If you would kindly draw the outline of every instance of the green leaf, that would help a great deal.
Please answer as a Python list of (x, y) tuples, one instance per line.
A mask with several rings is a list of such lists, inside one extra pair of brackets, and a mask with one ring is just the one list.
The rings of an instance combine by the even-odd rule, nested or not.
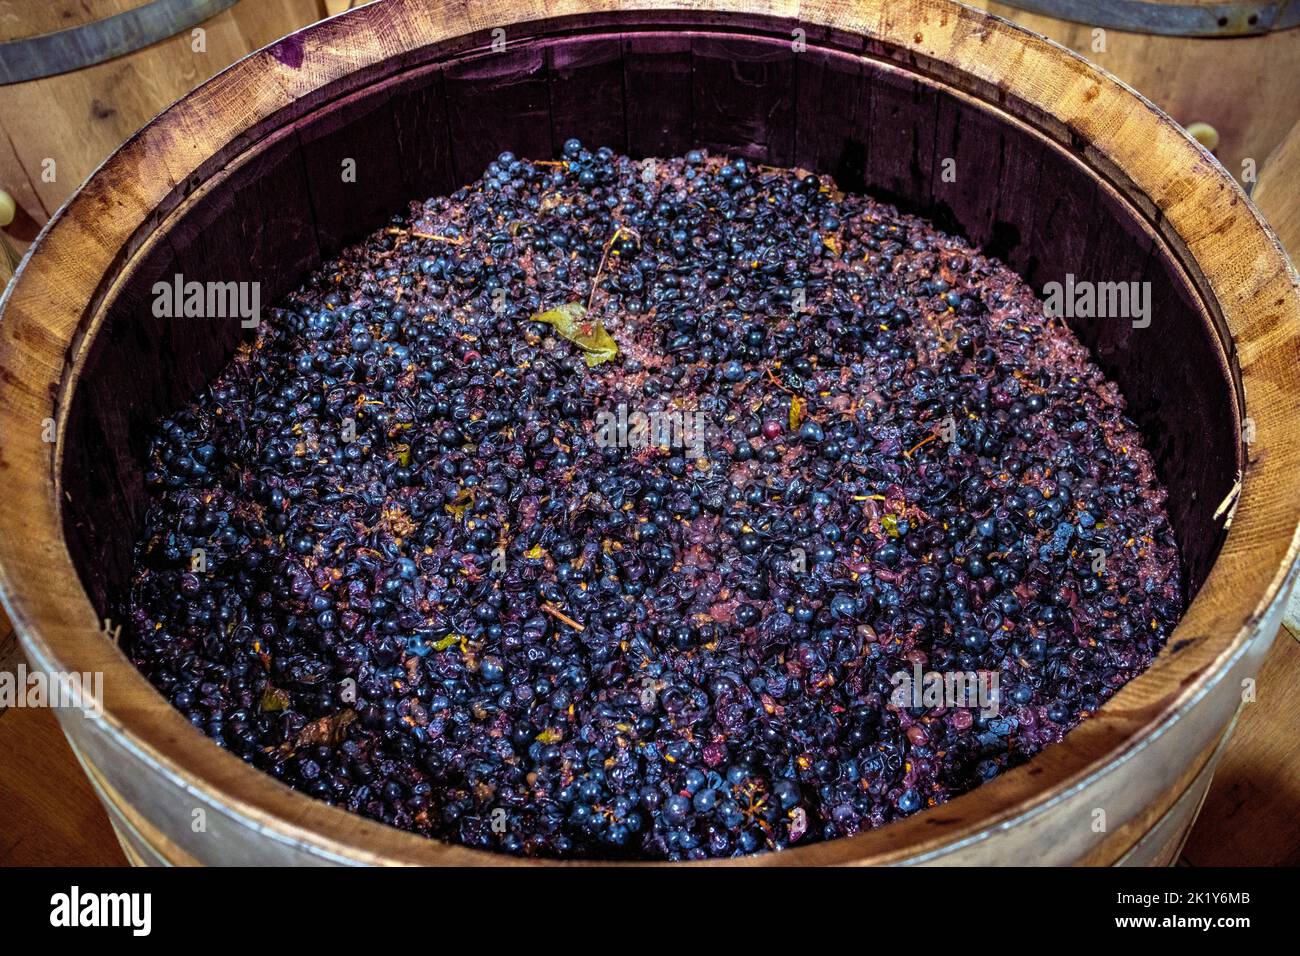
[(589, 367), (593, 367), (615, 358), (618, 353), (618, 344), (598, 321), (586, 321), (587, 308), (580, 303), (570, 302), (545, 311), (532, 317), (536, 321), (552, 325), (560, 335), (580, 348)]

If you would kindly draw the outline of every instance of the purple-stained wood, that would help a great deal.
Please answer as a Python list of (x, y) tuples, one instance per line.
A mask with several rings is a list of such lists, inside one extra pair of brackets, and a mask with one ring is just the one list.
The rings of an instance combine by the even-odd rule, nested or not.
[[(932, 189), (932, 215), (943, 228), (958, 228), (967, 236), (981, 236), (986, 247), (994, 238), (999, 200), (1004, 192), (1000, 187), (1007, 158), (1007, 141), (1004, 129), (992, 116), (969, 109), (953, 96), (941, 96), (938, 103)], [(1036, 177), (1038, 163), (1032, 157), (1023, 172)]]
[(656, 32), (628, 34), (622, 37), (628, 149), (630, 154), (638, 157), (680, 155), (692, 148), (692, 55), (690, 38), (686, 35)]
[(708, 36), (692, 36), (692, 125), (694, 146), (725, 151), (767, 164), (785, 166), (793, 161), (796, 123), (794, 81), (796, 57), (790, 43), (736, 35)]
[(453, 167), (458, 184), (470, 182), (482, 174), (485, 167), (503, 151), (510, 150), (519, 155), (549, 158), (553, 151), (550, 100), (546, 70), (546, 52), (543, 44), (518, 41), (507, 44), (505, 51), (481, 53), (450, 65), (444, 73)]
[(1204, 313), (1181, 268), (1164, 255), (1154, 253), (1147, 259), (1141, 281), (1150, 285), (1151, 325), (1141, 332), (1124, 320), (1102, 324), (1112, 335), (1090, 336), (1087, 324), (1076, 324), (1081, 340), (1092, 348), (1100, 366), (1121, 386), (1130, 416), (1137, 424), (1169, 492), (1167, 512), (1181, 548), (1189, 596), (1195, 594), (1209, 572), (1227, 527), (1220, 506), (1225, 504), (1225, 467), (1228, 463), (1206, 446), (1207, 435), (1228, 448), (1241, 449), (1243, 424), (1233, 416), (1234, 405), (1215, 395), (1236, 394), (1229, 367), (1204, 353), (1195, 325), (1186, 317)]
[[(307, 151), (294, 136), (284, 135), (259, 157), (257, 166), (236, 180), (242, 250), (248, 261), (249, 274), (264, 287), (267, 295), (261, 302), (262, 308), (268, 307), (321, 262), (321, 248), (332, 248), (334, 240), (326, 242), (321, 238), (320, 217), (311, 184), (310, 165), (304, 161)], [(340, 192), (346, 194), (358, 184), (344, 184), (339, 176)], [(346, 232), (346, 223), (332, 226), (341, 233)], [(204, 268), (204, 263), (191, 263), (190, 268)], [(311, 210), (311, 217), (302, 215), (304, 210)], [(340, 204), (330, 196), (330, 204)], [(207, 277), (217, 279), (219, 273)]]
[(336, 249), (360, 236), (359, 223), (377, 223), (400, 208), (401, 198), (394, 202), (405, 182), (394, 117), (395, 108), (389, 88), (360, 91), (334, 104), (333, 108), (297, 123), (302, 159), (311, 196), (311, 211), (321, 249)]
[(869, 121), (869, 92), (865, 81), (867, 66), (862, 58), (837, 51), (811, 47), (796, 57), (795, 143), (794, 166), (830, 173), (842, 190), (865, 191), (866, 156), (872, 131)]
[(441, 67), (425, 67), (413, 71), (399, 81), (392, 92), (390, 107), (406, 197), (414, 201), (434, 195), (445, 195), (457, 186), (452, 159), (452, 148), (443, 71)]
[(553, 151), (558, 156), (565, 140), (575, 137), (591, 147), (607, 146), (621, 152), (627, 151), (628, 132), (624, 93), (624, 66), (621, 37), (605, 35), (593, 38), (573, 37), (550, 43), (546, 45)]
[(864, 177), (868, 187), (882, 197), (919, 211), (929, 211), (932, 201), (938, 109), (938, 95), (932, 87), (911, 76), (893, 71), (883, 71), (872, 77), (868, 87), (870, 102), (867, 121), (870, 129)]

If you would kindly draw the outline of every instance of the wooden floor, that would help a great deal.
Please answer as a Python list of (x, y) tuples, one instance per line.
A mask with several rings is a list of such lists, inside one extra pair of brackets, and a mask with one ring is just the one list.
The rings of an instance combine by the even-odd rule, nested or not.
[[(0, 866), (68, 865), (109, 866), (126, 864), (107, 818), (61, 732), (51, 709), (9, 708), (0, 711)], [(0, 672), (14, 672), (23, 659), (10, 625), (0, 611)]]
[[(1277, 640), (1257, 680), (1257, 701), (1246, 706), (1182, 858), (1185, 865), (1300, 865), (1300, 677), (1300, 641), (1284, 630)], [(125, 865), (125, 860), (107, 820), (49, 709), (11, 708), (0, 712), (0, 865)], [(9, 624), (0, 615), (0, 671), (13, 671), (22, 658)]]
[(1183, 851), (1183, 861), (1194, 866), (1263, 865), (1300, 865), (1300, 637), (1284, 629), (1277, 639), (1257, 679), (1257, 700), (1245, 707), (1236, 732), (1219, 768), (1197, 823)]

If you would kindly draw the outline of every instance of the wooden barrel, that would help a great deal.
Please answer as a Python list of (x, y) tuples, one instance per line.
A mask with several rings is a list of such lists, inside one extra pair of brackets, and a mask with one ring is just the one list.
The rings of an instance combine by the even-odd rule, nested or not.
[[(115, 154), (57, 216), (8, 290), (0, 323), (0, 464), (0, 587), (34, 667), (104, 674), (102, 720), (60, 711), (65, 729), (134, 859), (143, 862), (486, 863), (500, 858), (388, 828), (294, 792), (209, 742), (133, 668), (102, 626), (122, 602), (144, 503), (142, 438), (159, 414), (178, 407), (226, 363), (243, 334), (238, 323), (159, 320), (150, 309), (152, 283), (182, 272), (188, 281), (261, 281), (263, 302), (272, 302), (341, 247), (383, 224), (409, 198), (447, 192), (477, 176), (500, 151), (553, 156), (568, 136), (642, 156), (679, 155), (696, 146), (834, 174), (845, 190), (871, 190), (939, 221), (1009, 262), (1035, 287), (1064, 278), (1151, 283), (1152, 324), (1075, 322), (1075, 331), (1123, 392), (1165, 484), (1192, 602), (1156, 661), (1067, 737), (1029, 762), (946, 804), (854, 837), (743, 859), (747, 863), (1169, 863), (1194, 816), (1252, 674), (1275, 636), (1294, 579), (1300, 509), (1300, 367), (1300, 281), (1242, 191), (1178, 126), (1115, 80), (1041, 38), (949, 0), (859, 0), (787, 7), (748, 0), (669, 0), (635, 11), (613, 0), (547, 0), (489, 16), (473, 6), (387, 0), (312, 26), (238, 63), (166, 111)], [(346, 159), (359, 171), (354, 183), (339, 174)], [(42, 439), (47, 418), (56, 425), (53, 446)]]
[(1265, 162), (1259, 181), (1252, 193), (1253, 200), (1277, 234), (1293, 261), (1300, 260), (1300, 191), (1296, 190), (1300, 178), (1300, 121), (1297, 122)]
[(0, 0), (0, 189), (15, 197), (20, 213), (6, 231), (17, 245), (25, 246), (54, 211), (119, 144), (165, 107), (235, 60), (273, 40), (320, 18), (319, 0), (41, 0)]
[[(1183, 852), (1182, 857), (1195, 867), (1236, 865), (1247, 859), (1254, 865), (1295, 865), (1295, 848), (1300, 845), (1300, 821), (1295, 812), (1294, 785), (1296, 759), (1292, 747), (1300, 717), (1300, 588), (1293, 593), (1284, 622), (1284, 628), (1258, 675), (1258, 702), (1244, 708), (1230, 748), (1218, 768), (1201, 812), (1218, 825), (1196, 828)], [(1264, 163), (1252, 199), (1294, 261), (1300, 260), (1300, 199), (1294, 186), (1300, 173), (1300, 124), (1296, 125)]]
[[(1252, 193), (1252, 199), (1275, 232), (1294, 263), (1300, 260), (1300, 191), (1295, 187), (1300, 178), (1300, 122), (1297, 122), (1265, 162), (1259, 181)], [(1300, 641), (1300, 590), (1292, 598), (1285, 620), (1289, 632)], [(1300, 688), (1300, 674), (1296, 684)]]
[(1183, 125), (1207, 124), (1218, 133), (1214, 153), (1228, 171), (1247, 187), (1254, 182), (1266, 158), (1300, 116), (1300, 4), (1278, 0), (1245, 0), (1227, 3), (1202, 0), (972, 0), (973, 4), (1010, 19), (1077, 52), (1112, 73), (1157, 104)]

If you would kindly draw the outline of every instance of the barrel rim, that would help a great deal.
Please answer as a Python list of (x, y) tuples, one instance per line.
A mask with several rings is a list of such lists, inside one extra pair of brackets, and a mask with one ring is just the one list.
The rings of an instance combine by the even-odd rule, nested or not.
[[(1257, 438), (1242, 477), (1239, 506), (1209, 576), (1179, 625), (1156, 663), (1058, 744), (1024, 765), (944, 805), (945, 817), (965, 815), (936, 838), (929, 811), (857, 836), (734, 861), (744, 863), (884, 862), (929, 860), (1039, 813), (1138, 752), (1204, 697), (1250, 646), (1259, 622), (1270, 619), (1293, 581), (1300, 516), (1300, 438), (1289, 430), (1300, 372), (1277, 357), (1280, 346), (1300, 347), (1300, 284), (1275, 239), (1228, 175), (1169, 119), (1113, 78), (1052, 43), (999, 19), (944, 0), (778, 3), (720, 0), (704, 11), (687, 0), (644, 2), (537, 0), (509, 25), (539, 31), (604, 15), (617, 24), (644, 14), (675, 22), (808, 27), (876, 42), (901, 66), (930, 63), (937, 74), (979, 85), (993, 105), (1059, 139), (1074, 133), (1089, 143), (1082, 155), (1127, 180), (1181, 242), (1213, 292), (1234, 342), (1248, 409), (1256, 416)], [(447, 7), (392, 0), (347, 12), (297, 32), (229, 67), (158, 117), (117, 151), (49, 223), (0, 302), (0, 470), (8, 470), (9, 495), (0, 504), (0, 597), (34, 661), (65, 670), (103, 670), (122, 698), (106, 700), (105, 731), (194, 794), (243, 816), (255, 829), (324, 856), (359, 862), (509, 862), (499, 855), (427, 840), (327, 806), (285, 786), (204, 740), (100, 634), (98, 622), (64, 545), (56, 486), (62, 448), (41, 443), (36, 422), (67, 409), (69, 361), (87, 345), (86, 324), (103, 309), (111, 283), (139, 250), (140, 232), (156, 227), (158, 210), (184, 185), (211, 177), (210, 158), (235, 149), (257, 128), (341, 82), (375, 82), (374, 70), (430, 62), (443, 42), (487, 32), (495, 25), (479, 7)], [(250, 100), (233, 120), (210, 106), (233, 90)], [(1172, 187), (1162, 176), (1176, 162), (1195, 172)], [(179, 157), (166, 151), (179, 129), (194, 145)], [(1035, 766), (1050, 787), (1026, 786)]]

